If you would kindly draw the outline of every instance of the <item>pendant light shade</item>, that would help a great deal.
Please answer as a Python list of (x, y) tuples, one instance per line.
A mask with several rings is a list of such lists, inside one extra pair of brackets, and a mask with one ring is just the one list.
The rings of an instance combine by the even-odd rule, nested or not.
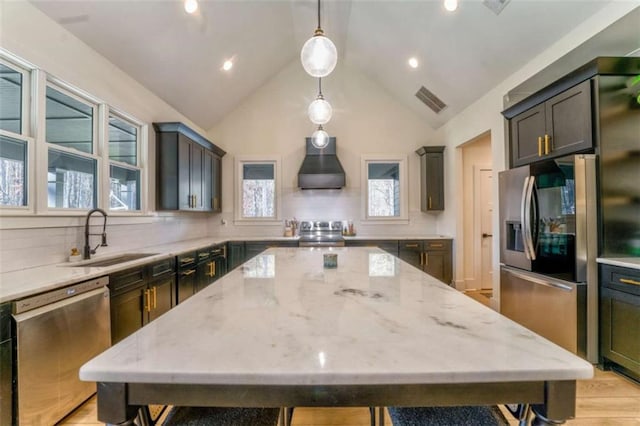
[(327, 132), (323, 128), (321, 124), (317, 130), (313, 133), (311, 137), (311, 141), (313, 146), (319, 149), (326, 147), (329, 141), (329, 136)]
[(334, 69), (337, 63), (337, 51), (336, 47), (332, 41), (324, 35), (322, 30), (318, 28), (315, 35), (305, 42), (301, 51), (301, 60), (303, 67), (308, 74), (314, 77), (324, 77), (330, 74)]
[(319, 97), (309, 105), (308, 112), (309, 119), (315, 124), (325, 124), (330, 121), (332, 114), (332, 109), (331, 105), (327, 101), (320, 97)]
[(306, 41), (302, 48), (300, 57), (303, 67), (307, 73), (313, 77), (320, 78), (329, 75), (334, 69), (337, 63), (337, 51), (336, 47), (332, 41), (324, 35), (324, 32), (321, 27), (320, 10), (320, 0), (317, 1), (317, 19), (318, 23), (315, 31), (313, 37)]

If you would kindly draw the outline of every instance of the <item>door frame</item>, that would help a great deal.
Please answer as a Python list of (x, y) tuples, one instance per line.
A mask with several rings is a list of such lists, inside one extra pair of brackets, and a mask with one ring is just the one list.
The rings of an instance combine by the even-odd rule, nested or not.
[[(481, 171), (492, 171), (492, 179), (494, 174), (492, 164), (474, 164), (473, 169), (474, 186), (473, 195), (473, 210), (474, 214), (473, 221), (473, 245), (475, 254), (473, 263), (474, 269), (474, 281), (479, 284), (477, 290), (482, 289), (482, 240), (480, 194), (480, 183)], [(491, 248), (492, 266), (493, 264), (493, 245), (492, 243)], [(493, 200), (493, 195), (491, 192), (489, 199)], [(494, 187), (491, 184), (491, 189)], [(493, 217), (493, 212), (491, 216)]]

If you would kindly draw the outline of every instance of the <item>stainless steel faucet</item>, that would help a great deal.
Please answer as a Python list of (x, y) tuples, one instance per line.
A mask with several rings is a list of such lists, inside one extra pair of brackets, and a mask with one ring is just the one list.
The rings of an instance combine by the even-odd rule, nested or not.
[[(95, 254), (99, 246), (107, 247), (106, 230), (107, 214), (103, 209), (96, 208), (89, 211), (86, 217), (85, 230), (85, 242), (83, 254), (83, 259), (90, 259), (90, 254)], [(89, 224), (90, 218), (93, 213), (101, 213), (104, 217), (103, 228), (103, 232), (100, 234), (93, 234), (89, 232)], [(101, 235), (102, 239), (100, 244), (99, 244), (92, 250), (89, 244), (89, 235)]]

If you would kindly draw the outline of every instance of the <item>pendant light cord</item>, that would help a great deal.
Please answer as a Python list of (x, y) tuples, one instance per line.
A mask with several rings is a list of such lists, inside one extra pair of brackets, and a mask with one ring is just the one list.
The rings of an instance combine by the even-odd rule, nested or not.
[(320, 0), (318, 0), (317, 5), (318, 3), (317, 9), (318, 27), (318, 29), (321, 29), (320, 11)]
[(322, 86), (321, 84), (322, 78), (318, 78), (319, 95), (319, 98), (323, 98), (322, 91)]

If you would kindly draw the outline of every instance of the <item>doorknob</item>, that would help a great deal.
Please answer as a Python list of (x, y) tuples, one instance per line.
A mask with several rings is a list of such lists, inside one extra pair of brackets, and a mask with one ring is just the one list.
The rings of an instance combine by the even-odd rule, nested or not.
[(483, 233), (482, 236), (482, 238), (486, 238), (494, 236), (491, 234)]

